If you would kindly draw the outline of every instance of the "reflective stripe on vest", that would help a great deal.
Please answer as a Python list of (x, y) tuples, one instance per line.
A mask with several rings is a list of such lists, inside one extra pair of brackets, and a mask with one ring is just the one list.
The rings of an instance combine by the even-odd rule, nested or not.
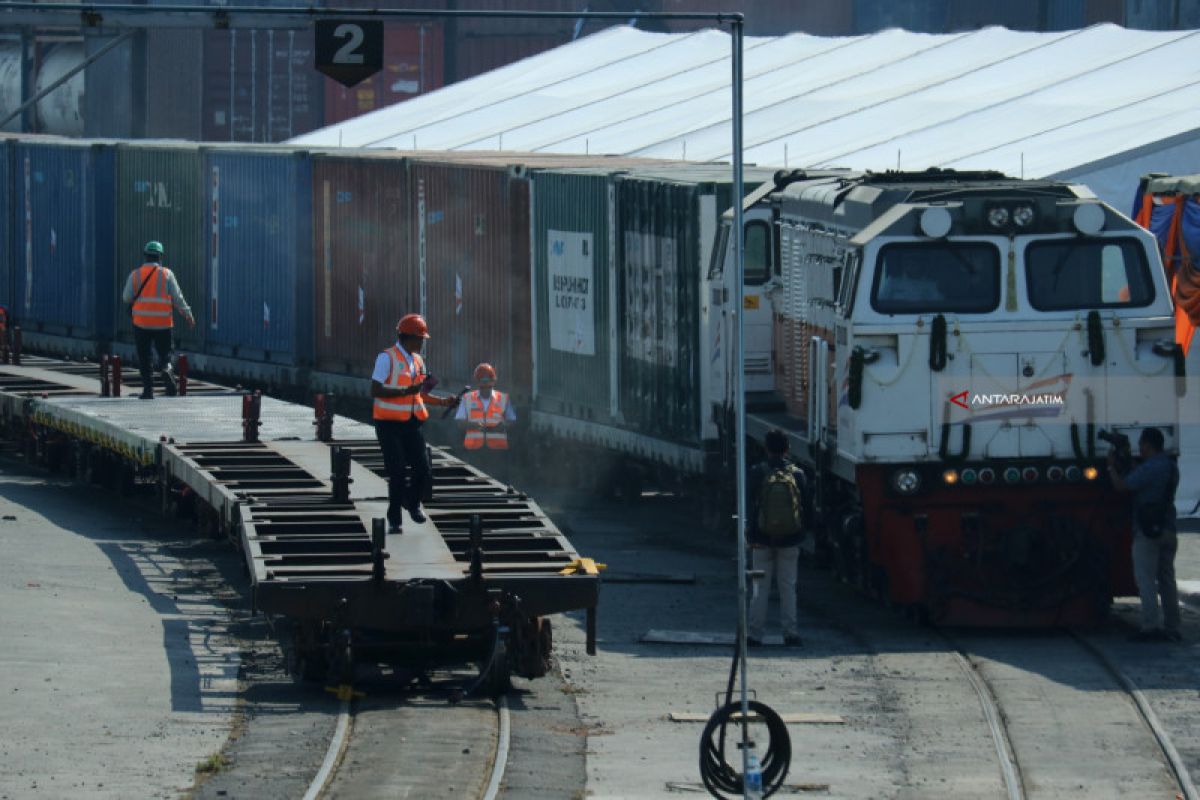
[(132, 320), (134, 325), (141, 328), (162, 329), (173, 327), (173, 303), (168, 291), (165, 268), (155, 264), (144, 264), (134, 272), (134, 291), (143, 286), (141, 293), (134, 301), (132, 307)]
[[(418, 420), (426, 420), (429, 415), (420, 393), (401, 397), (374, 398), (373, 419), (380, 420), (407, 421), (415, 415)], [(390, 360), (389, 376), (383, 385), (393, 388), (405, 388), (422, 382), (425, 377), (424, 363), (420, 355), (412, 353), (412, 369), (397, 345), (386, 350)]]
[(465, 449), (474, 450), (483, 448), (485, 444), (489, 449), (506, 450), (508, 446), (507, 432), (501, 427), (507, 407), (507, 397), (501, 392), (493, 391), (491, 401), (486, 407), (477, 389), (464, 396), (463, 401), (466, 405), (467, 419), (474, 424), (483, 423), (483, 428), (472, 427), (467, 430), (464, 440)]

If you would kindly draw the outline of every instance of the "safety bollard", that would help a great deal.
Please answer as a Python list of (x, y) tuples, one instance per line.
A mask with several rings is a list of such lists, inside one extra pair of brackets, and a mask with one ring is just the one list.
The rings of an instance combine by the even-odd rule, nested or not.
[(242, 395), (243, 442), (254, 443), (259, 442), (259, 434), (261, 406), (261, 391), (256, 391), (251, 394)]
[(350, 502), (350, 484), (354, 481), (350, 478), (351, 468), (351, 453), (349, 449), (341, 447), (330, 447), (332, 499), (335, 503), (345, 504)]
[(101, 393), (101, 397), (111, 397), (110, 369), (110, 360), (108, 355), (105, 354), (100, 356), (99, 366)]
[(314, 419), (313, 423), (316, 427), (316, 436), (318, 441), (329, 442), (333, 440), (332, 431), (334, 417), (333, 404), (334, 396), (330, 394), (319, 393), (314, 396)]
[(111, 374), (111, 397), (120, 397), (122, 388), (122, 360), (119, 355), (115, 355), (110, 358)]
[(189, 368), (188, 356), (184, 355), (178, 355), (178, 396), (187, 396)]

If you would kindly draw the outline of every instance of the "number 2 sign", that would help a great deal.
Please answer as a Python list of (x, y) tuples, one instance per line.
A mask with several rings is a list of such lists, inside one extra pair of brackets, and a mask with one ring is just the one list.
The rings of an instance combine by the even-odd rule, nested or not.
[(383, 55), (383, 21), (318, 20), (315, 24), (315, 64), (318, 71), (350, 88), (382, 69)]

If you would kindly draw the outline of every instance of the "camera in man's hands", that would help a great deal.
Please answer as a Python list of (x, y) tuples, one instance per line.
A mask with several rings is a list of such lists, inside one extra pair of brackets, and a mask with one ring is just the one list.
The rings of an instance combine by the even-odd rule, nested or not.
[(1114, 456), (1114, 465), (1118, 474), (1124, 476), (1132, 470), (1133, 462), (1131, 442), (1128, 436), (1115, 431), (1100, 430), (1096, 437), (1108, 443)]

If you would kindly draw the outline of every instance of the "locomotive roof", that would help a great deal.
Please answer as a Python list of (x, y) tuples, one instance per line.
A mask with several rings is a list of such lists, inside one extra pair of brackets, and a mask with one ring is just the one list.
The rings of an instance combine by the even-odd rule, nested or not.
[(1054, 180), (1026, 180), (1010, 177), (995, 171), (962, 171), (932, 169), (920, 172), (891, 171), (883, 172), (851, 172), (812, 174), (802, 172), (776, 173), (774, 196), (789, 213), (853, 228), (864, 228), (893, 206), (902, 203), (942, 202), (991, 196), (1007, 198), (1046, 196), (1068, 199), (1095, 197), (1086, 188)]

